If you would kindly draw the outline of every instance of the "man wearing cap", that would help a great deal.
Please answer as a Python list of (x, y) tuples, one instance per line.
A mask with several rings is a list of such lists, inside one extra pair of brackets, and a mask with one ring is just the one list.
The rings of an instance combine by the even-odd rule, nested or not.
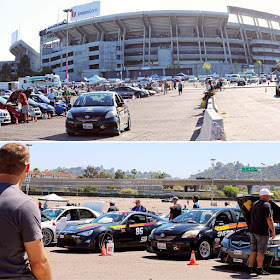
[(132, 208), (132, 211), (134, 211), (147, 212), (146, 208), (142, 205), (141, 206), (141, 202), (139, 199), (135, 201), (136, 206)]
[(252, 269), (257, 258), (257, 268), (256, 273), (259, 275), (267, 275), (270, 274), (263, 270), (264, 255), (267, 250), (267, 248), (269, 237), (269, 229), (272, 231), (271, 236), (273, 240), (275, 236), (275, 230), (274, 226), (273, 215), (270, 203), (268, 202), (272, 194), (269, 190), (264, 188), (260, 190), (260, 200), (256, 201), (253, 205), (251, 211), (250, 237), (251, 249), (248, 266), (248, 271), (250, 275), (256, 272)]
[(178, 196), (177, 198), (176, 196), (172, 198), (172, 201), (174, 205), (171, 207), (170, 208), (170, 214), (169, 221), (171, 221), (177, 217), (182, 214), (182, 209), (180, 204), (178, 204)]
[(110, 203), (110, 207), (109, 207), (107, 212), (110, 212), (119, 211), (119, 208), (115, 206), (115, 201), (111, 200)]

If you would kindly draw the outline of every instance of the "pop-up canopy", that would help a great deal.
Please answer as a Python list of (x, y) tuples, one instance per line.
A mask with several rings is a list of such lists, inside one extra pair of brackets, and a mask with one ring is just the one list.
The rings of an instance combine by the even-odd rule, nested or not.
[(53, 193), (54, 194), (47, 195), (43, 197), (38, 199), (38, 200), (49, 201), (64, 202), (68, 202), (68, 199), (63, 198)]

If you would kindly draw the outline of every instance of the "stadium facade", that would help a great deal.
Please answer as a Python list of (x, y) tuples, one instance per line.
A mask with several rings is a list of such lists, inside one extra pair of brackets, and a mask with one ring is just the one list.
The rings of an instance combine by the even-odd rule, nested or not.
[[(254, 66), (255, 61), (261, 60), (262, 64), (260, 71), (269, 72), (276, 69), (276, 60), (280, 60), (280, 16), (253, 10), (229, 6), (228, 13), (199, 11), (160, 11), (138, 12), (97, 17), (69, 23), (69, 69), (70, 79), (74, 80), (83, 77), (90, 77), (96, 74), (107, 77), (127, 77), (132, 78), (140, 76), (146, 76), (157, 73), (159, 75), (174, 75), (179, 72), (196, 75), (208, 73), (201, 68), (204, 62), (211, 63), (211, 73), (215, 72), (220, 74), (235, 73)], [(50, 67), (65, 80), (66, 62), (66, 21), (48, 28), (40, 32), (41, 51), (41, 68)], [(229, 22), (230, 15), (236, 15), (238, 22)], [(252, 19), (252, 24), (245, 23), (246, 16)], [(260, 25), (259, 21), (267, 23), (267, 27)]]

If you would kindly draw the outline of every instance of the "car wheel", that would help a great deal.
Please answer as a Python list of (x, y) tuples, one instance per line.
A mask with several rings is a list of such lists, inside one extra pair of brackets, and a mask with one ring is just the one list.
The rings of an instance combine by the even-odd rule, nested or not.
[(119, 121), (118, 119), (117, 128), (117, 132), (116, 132), (112, 135), (116, 136), (118, 136), (122, 133), (121, 132), (120, 119)]
[(69, 132), (67, 132), (68, 136), (75, 136), (75, 133)]
[(109, 241), (113, 241), (114, 244), (114, 240), (113, 235), (111, 232), (103, 232), (105, 233), (101, 233), (98, 238), (98, 242), (96, 248), (97, 251), (100, 252), (101, 252), (101, 250), (104, 243), (105, 245), (105, 247), (108, 242)]
[(51, 230), (49, 229), (42, 229), (43, 241), (44, 246), (48, 246), (52, 243), (53, 239), (53, 234)]
[(141, 97), (140, 93), (137, 93), (136, 96), (136, 98), (140, 98)]
[(128, 120), (127, 127), (126, 126), (125, 131), (129, 131), (131, 127), (131, 121), (130, 116)]
[(206, 259), (210, 258), (212, 253), (212, 249), (211, 245), (209, 241), (205, 239), (198, 241), (198, 258), (201, 259)]

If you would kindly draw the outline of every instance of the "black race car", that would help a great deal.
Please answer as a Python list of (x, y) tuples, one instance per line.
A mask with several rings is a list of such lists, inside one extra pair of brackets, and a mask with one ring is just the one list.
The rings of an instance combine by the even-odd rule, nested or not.
[[(232, 264), (240, 264), (246, 265), (250, 254), (250, 235), (249, 231), (247, 227), (235, 230), (232, 234), (227, 235), (222, 242), (222, 245), (220, 255), (221, 261)], [(273, 218), (275, 223), (276, 237), (272, 240), (271, 238), (268, 243), (268, 247), (264, 257), (264, 266), (280, 266), (280, 207), (272, 201), (268, 201), (271, 205), (273, 212)], [(250, 211), (253, 203), (259, 199), (259, 196), (244, 196), (237, 198), (238, 203), (242, 212), (242, 215), (246, 221), (249, 226), (250, 222), (251, 215)]]
[(226, 208), (210, 207), (208, 208), (200, 208), (191, 210), (175, 218), (171, 223), (165, 224), (153, 230), (149, 238), (148, 251), (155, 253), (160, 256), (169, 255), (181, 255), (186, 256), (190, 255), (192, 250), (196, 251), (199, 258), (203, 259), (207, 259), (213, 254), (218, 254), (220, 250), (221, 242), (224, 236), (233, 231), (237, 227), (245, 227), (247, 223), (243, 222), (237, 223), (240, 214), (240, 210), (233, 208)]
[(149, 96), (149, 92), (148, 91), (143, 89), (137, 88), (130, 86), (121, 86), (111, 90), (115, 92), (116, 92), (124, 98), (130, 98), (130, 99), (134, 97), (139, 98), (147, 97)]
[(131, 122), (130, 115), (127, 104), (123, 100), (121, 96), (113, 92), (91, 92), (80, 95), (66, 116), (66, 131), (69, 136), (73, 136), (77, 133), (89, 134), (98, 133), (107, 133), (115, 135), (120, 135), (122, 130), (130, 130), (131, 126)]
[(57, 246), (72, 249), (72, 248), (79, 249), (86, 249), (100, 251), (103, 244), (113, 240), (115, 248), (142, 247), (147, 249), (147, 240), (152, 230), (163, 224), (167, 223), (166, 221), (159, 217), (149, 213), (129, 211), (131, 212), (111, 212), (103, 215), (94, 220), (93, 223), (74, 226), (70, 226), (62, 230), (58, 238)]

